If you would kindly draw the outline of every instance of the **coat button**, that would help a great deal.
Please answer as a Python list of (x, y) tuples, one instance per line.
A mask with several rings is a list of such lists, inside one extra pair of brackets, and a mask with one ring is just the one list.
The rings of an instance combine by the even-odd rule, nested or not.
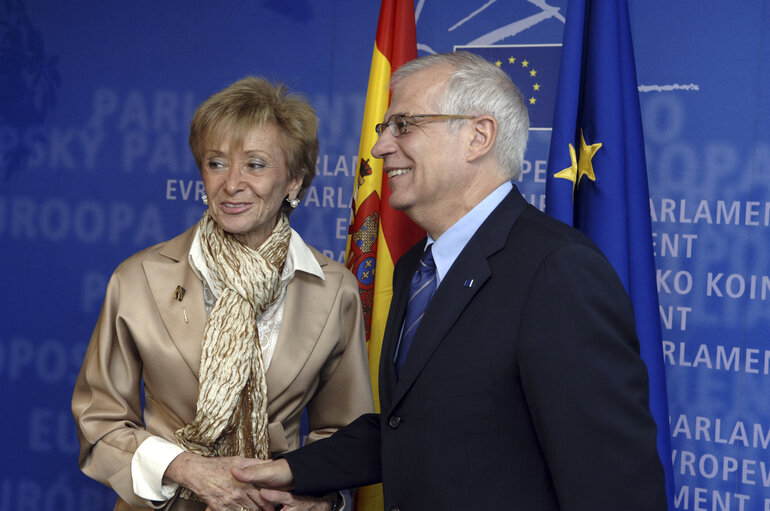
[(401, 422), (401, 418), (397, 416), (393, 416), (389, 418), (388, 424), (391, 429), (395, 429), (398, 428)]

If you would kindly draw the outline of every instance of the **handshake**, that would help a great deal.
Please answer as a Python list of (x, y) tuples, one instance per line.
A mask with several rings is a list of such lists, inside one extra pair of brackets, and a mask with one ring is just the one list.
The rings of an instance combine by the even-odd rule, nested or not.
[(186, 452), (177, 457), (167, 471), (167, 482), (175, 482), (190, 490), (202, 501), (206, 503), (206, 511), (274, 511), (278, 509), (285, 511), (325, 511), (337, 509), (344, 500), (336, 491), (321, 497), (300, 496), (289, 493), (294, 484), (291, 468), (286, 460), (267, 461), (236, 456), (232, 457), (206, 457)]
[(232, 468), (231, 473), (236, 480), (260, 488), (259, 493), (260, 499), (252, 499), (260, 510), (269, 511), (280, 509), (284, 511), (303, 511), (325, 510), (335, 511), (339, 509), (344, 501), (338, 497), (338, 493), (334, 493), (324, 497), (306, 497), (294, 495), (287, 492), (293, 488), (293, 477), (289, 464), (283, 459), (273, 461), (255, 460), (249, 465)]

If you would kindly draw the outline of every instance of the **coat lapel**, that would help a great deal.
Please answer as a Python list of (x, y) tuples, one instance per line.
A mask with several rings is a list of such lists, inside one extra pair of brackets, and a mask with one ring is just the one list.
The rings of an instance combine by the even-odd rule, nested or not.
[[(488, 259), (505, 246), (514, 223), (528, 205), (515, 186), (479, 228), (459, 255), (442, 281), (428, 307), (414, 339), (400, 376), (394, 386), (391, 407), (398, 403), (418, 377), (427, 362), (470, 302), (482, 288), (484, 284), (492, 275)], [(397, 341), (406, 308), (404, 295), (408, 295), (409, 281), (399, 285), (400, 306), (405, 310), (398, 310), (398, 330), (395, 324), (388, 323), (391, 328), (390, 337)], [(390, 354), (391, 367), (393, 353)], [(409, 277), (413, 271), (413, 264)]]
[[(145, 261), (143, 265), (152, 295), (165, 327), (175, 346), (194, 375), (198, 379), (203, 335), (207, 319), (204, 302), (202, 284), (190, 267), (187, 257), (195, 232), (195, 226), (178, 237), (170, 240), (160, 252), (168, 261)], [(269, 401), (286, 389), (296, 377), (317, 343), (318, 336), (329, 316), (333, 301), (324, 293), (324, 286), (312, 285), (319, 278), (302, 272), (297, 272), (287, 288), (282, 324), (277, 345), (267, 372), (268, 395)], [(330, 285), (326, 289), (338, 289), (342, 277), (339, 273), (327, 271), (326, 262), (317, 257)], [(185, 292), (181, 302), (176, 297), (177, 286), (184, 288)], [(301, 322), (286, 318), (302, 318)]]
[[(205, 325), (207, 319), (204, 306), (202, 284), (190, 267), (187, 257), (196, 229), (195, 225), (183, 234), (169, 241), (160, 252), (168, 261), (144, 261), (143, 266), (153, 298), (169, 336), (189, 368), (197, 379), (199, 370), (201, 350), (201, 342)], [(184, 289), (184, 295), (179, 301), (176, 291), (178, 285)]]

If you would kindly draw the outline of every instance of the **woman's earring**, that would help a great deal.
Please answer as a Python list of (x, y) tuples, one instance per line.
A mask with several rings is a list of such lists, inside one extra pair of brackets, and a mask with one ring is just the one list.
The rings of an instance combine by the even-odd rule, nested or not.
[(202, 194), (201, 197), (202, 203), (207, 206), (208, 204), (208, 198), (206, 194)]
[(287, 197), (287, 200), (289, 204), (292, 208), (297, 208), (300, 203), (300, 200), (295, 197), (296, 198), (288, 199)]

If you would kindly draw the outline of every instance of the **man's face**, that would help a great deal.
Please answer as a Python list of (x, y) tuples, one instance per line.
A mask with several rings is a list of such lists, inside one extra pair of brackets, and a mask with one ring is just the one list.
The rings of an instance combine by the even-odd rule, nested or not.
[[(391, 191), (390, 206), (404, 211), (415, 221), (425, 228), (424, 218), (431, 219), (441, 214), (462, 195), (462, 181), (453, 169), (462, 159), (461, 130), (450, 134), (448, 121), (418, 123), (409, 127), (406, 133), (395, 138), (389, 129), (383, 130), (377, 142), (372, 149), (372, 155), (383, 160), (383, 170), (387, 175)], [(394, 87), (390, 106), (385, 115), (385, 122), (394, 114), (434, 114), (455, 112), (438, 112), (434, 102), (443, 92), (446, 81), (452, 71), (448, 66), (438, 65), (406, 77)]]

